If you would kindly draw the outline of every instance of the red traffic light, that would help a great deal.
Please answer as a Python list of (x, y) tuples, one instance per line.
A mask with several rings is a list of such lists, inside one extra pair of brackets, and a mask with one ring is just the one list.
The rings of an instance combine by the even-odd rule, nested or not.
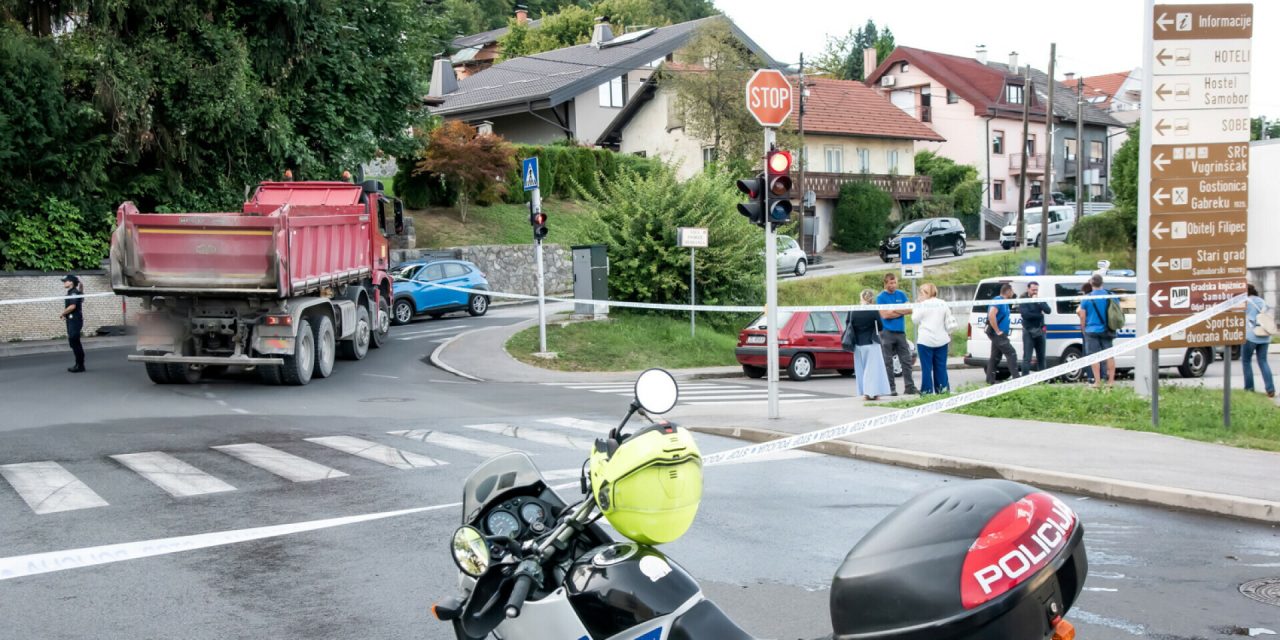
[(754, 200), (759, 197), (761, 181), (759, 177), (757, 178), (738, 180), (736, 184), (739, 191), (744, 194), (749, 198)]
[(532, 224), (537, 225), (545, 225), (547, 217), (545, 213), (539, 212), (534, 214), (532, 218)]
[(770, 152), (767, 156), (767, 161), (766, 163), (768, 172), (773, 175), (790, 173), (793, 159), (790, 151), (776, 150)]

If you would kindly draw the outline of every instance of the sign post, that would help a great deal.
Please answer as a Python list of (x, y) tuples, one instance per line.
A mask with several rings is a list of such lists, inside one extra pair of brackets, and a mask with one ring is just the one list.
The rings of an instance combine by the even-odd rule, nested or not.
[[(539, 337), (539, 353), (547, 354), (546, 335), (544, 269), (542, 245), (542, 238), (538, 236), (535, 224), (535, 233), (534, 238), (537, 275)], [(537, 215), (541, 213), (541, 206), (539, 182), (539, 166), (537, 157), (523, 159), (521, 171), (524, 191), (531, 191), (530, 210), (531, 223)]]
[[(1249, 159), (1251, 39), (1254, 24), (1252, 4), (1160, 4), (1146, 0), (1144, 66), (1152, 72), (1144, 74), (1139, 189), (1138, 289), (1148, 294), (1144, 303), (1138, 305), (1138, 321), (1142, 331), (1152, 331), (1240, 294), (1245, 290)], [(1158, 349), (1210, 348), (1240, 343), (1245, 337), (1243, 314), (1232, 311), (1153, 344), (1153, 358), (1136, 360), (1136, 390), (1152, 396), (1153, 423), (1158, 423)], [(1228, 352), (1224, 380), (1224, 425), (1230, 427), (1230, 357)]]
[[(690, 248), (690, 306), (696, 305), (696, 286), (695, 282), (696, 266), (696, 248), (708, 246), (708, 228), (697, 228), (679, 227), (677, 231), (678, 246)], [(690, 317), (691, 337), (695, 336), (696, 329), (695, 310), (690, 308)]]
[[(775, 69), (758, 69), (745, 85), (745, 98), (748, 111), (764, 129), (764, 149), (762, 157), (766, 157), (774, 146), (775, 129), (784, 123), (792, 111), (793, 90), (790, 82), (783, 73)], [(770, 200), (767, 188), (763, 195), (765, 223), (766, 315), (768, 398), (768, 418), (775, 419), (780, 417), (778, 392), (779, 366), (777, 311), (777, 267), (776, 232), (769, 220)]]

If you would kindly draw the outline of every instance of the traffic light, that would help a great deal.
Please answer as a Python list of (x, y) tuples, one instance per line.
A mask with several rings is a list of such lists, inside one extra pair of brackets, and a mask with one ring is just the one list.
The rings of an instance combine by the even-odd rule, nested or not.
[(793, 158), (790, 152), (782, 150), (773, 150), (766, 155), (766, 176), (770, 205), (768, 217), (770, 223), (776, 227), (788, 223), (794, 206), (789, 198), (792, 190), (792, 180), (790, 176)]
[(548, 231), (546, 224), (547, 218), (547, 213), (540, 211), (534, 211), (532, 203), (530, 205), (531, 211), (529, 220), (533, 230), (533, 236), (535, 241), (540, 241), (547, 235)]
[(764, 226), (764, 208), (765, 174), (760, 174), (752, 178), (737, 180), (737, 189), (747, 196), (747, 202), (738, 204), (738, 212), (749, 219), (751, 223), (760, 226)]

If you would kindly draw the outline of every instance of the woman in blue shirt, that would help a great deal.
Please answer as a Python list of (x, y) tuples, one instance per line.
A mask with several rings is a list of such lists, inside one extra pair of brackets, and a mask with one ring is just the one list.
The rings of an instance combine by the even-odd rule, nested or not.
[(1252, 360), (1256, 354), (1267, 396), (1275, 398), (1275, 387), (1272, 373), (1267, 358), (1267, 352), (1272, 336), (1258, 336), (1255, 330), (1258, 325), (1258, 315), (1265, 312), (1269, 307), (1264, 299), (1260, 297), (1254, 285), (1248, 284), (1247, 289), (1248, 297), (1246, 303), (1246, 340), (1240, 349), (1244, 372), (1244, 390), (1254, 391), (1254, 380), (1252, 366)]

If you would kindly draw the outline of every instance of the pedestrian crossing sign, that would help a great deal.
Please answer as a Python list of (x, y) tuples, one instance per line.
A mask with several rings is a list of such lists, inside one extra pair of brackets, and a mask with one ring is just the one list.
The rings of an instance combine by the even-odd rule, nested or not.
[(522, 165), (523, 187), (524, 191), (530, 191), (539, 188), (539, 170), (537, 157), (533, 157), (522, 160)]

